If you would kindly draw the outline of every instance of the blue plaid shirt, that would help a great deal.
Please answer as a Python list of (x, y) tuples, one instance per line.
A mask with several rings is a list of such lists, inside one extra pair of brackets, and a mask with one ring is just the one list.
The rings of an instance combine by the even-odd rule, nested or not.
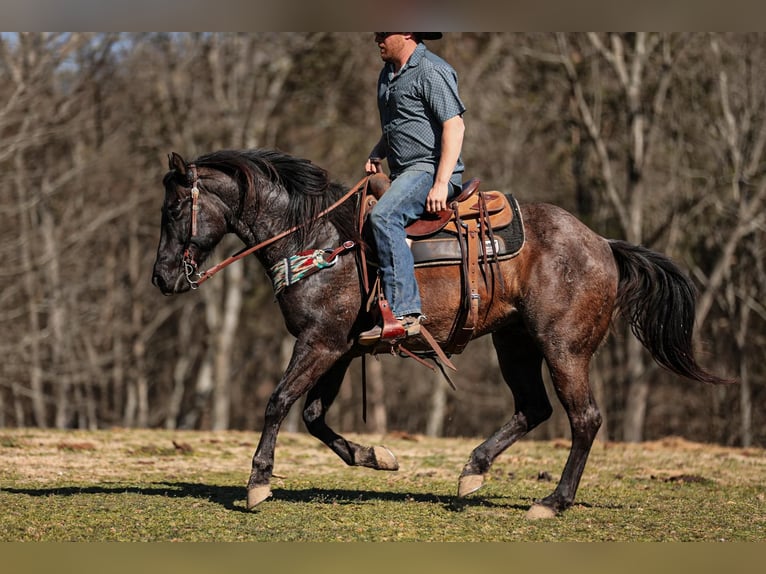
[[(442, 126), (444, 122), (464, 112), (465, 107), (458, 94), (457, 75), (454, 69), (445, 61), (428, 50), (424, 44), (420, 43), (403, 68), (395, 75), (393, 64), (387, 63), (382, 69), (378, 83), (378, 105), (387, 158), (392, 178), (406, 170), (415, 169), (435, 174), (441, 153)], [(458, 174), (464, 171), (463, 161), (459, 158), (453, 173)]]

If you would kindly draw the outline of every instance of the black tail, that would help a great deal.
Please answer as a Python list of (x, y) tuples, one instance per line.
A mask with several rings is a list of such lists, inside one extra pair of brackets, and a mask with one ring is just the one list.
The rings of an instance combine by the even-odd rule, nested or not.
[(640, 246), (617, 240), (610, 240), (609, 243), (619, 269), (619, 281), (617, 297), (617, 306), (622, 314), (629, 322), (633, 333), (649, 351), (658, 363), (673, 372), (690, 379), (707, 383), (728, 384), (736, 381), (717, 377), (698, 366), (693, 353), (693, 334), (697, 291), (690, 279), (667, 257)]

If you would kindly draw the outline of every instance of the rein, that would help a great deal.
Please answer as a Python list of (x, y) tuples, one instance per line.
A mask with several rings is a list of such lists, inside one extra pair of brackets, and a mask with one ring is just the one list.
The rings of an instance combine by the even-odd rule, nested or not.
[[(345, 194), (331, 205), (311, 219), (299, 224), (253, 246), (243, 249), (207, 270), (202, 272), (197, 272), (197, 265), (191, 255), (188, 245), (184, 251), (183, 262), (187, 281), (192, 289), (196, 289), (204, 282), (215, 274), (231, 264), (266, 247), (323, 217), (337, 208), (354, 195), (364, 186), (368, 184), (369, 176), (365, 176), (358, 182)], [(191, 227), (189, 243), (197, 234), (197, 217), (199, 210), (198, 199), (199, 193), (197, 168), (191, 163), (189, 167), (192, 175), (192, 183), (191, 196), (192, 200)], [(354, 245), (349, 246), (347, 241), (343, 246), (347, 249)]]

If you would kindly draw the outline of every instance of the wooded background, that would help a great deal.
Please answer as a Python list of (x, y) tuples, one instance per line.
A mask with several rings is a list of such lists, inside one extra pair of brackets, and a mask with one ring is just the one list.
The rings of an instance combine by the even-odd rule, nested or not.
[[(314, 161), (346, 186), (355, 183), (379, 132), (374, 88), (381, 62), (371, 33), (17, 33), (0, 35), (0, 351), (0, 425), (67, 428), (144, 427), (259, 430), (266, 401), (280, 376), (292, 346), (263, 270), (254, 259), (236, 263), (192, 294), (165, 299), (150, 281), (159, 233), (162, 180), (170, 150), (189, 159), (220, 148), (272, 147)], [(592, 383), (605, 420), (600, 439), (637, 441), (671, 435), (730, 445), (766, 445), (766, 257), (766, 37), (762, 34), (449, 33), (428, 47), (454, 64), (467, 110), (464, 154), (468, 177), (481, 177), (483, 188), (513, 192), (522, 202), (547, 201), (568, 209), (603, 236), (636, 242), (673, 257), (699, 286), (698, 345), (702, 365), (741, 382), (725, 389), (692, 383), (660, 370), (619, 320), (592, 364)], [(500, 375), (489, 339), (475, 341), (457, 358), (456, 392), (425, 368), (394, 356), (368, 361), (369, 421), (362, 423), (360, 364), (353, 364), (329, 419), (340, 431), (421, 433), (450, 436), (487, 435), (511, 417), (514, 402)], [(533, 437), (567, 437), (569, 427), (552, 391), (555, 414)], [(298, 407), (284, 424), (290, 430), (302, 430)], [(228, 240), (218, 253), (224, 257), (240, 247)]]

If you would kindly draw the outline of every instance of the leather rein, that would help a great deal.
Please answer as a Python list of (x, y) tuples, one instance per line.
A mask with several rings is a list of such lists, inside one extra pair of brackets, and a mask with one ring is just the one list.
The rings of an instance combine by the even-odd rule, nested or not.
[[(311, 219), (290, 228), (276, 235), (253, 246), (245, 248), (205, 271), (197, 272), (198, 265), (191, 254), (190, 246), (192, 241), (198, 234), (199, 188), (198, 184), (199, 178), (197, 168), (193, 163), (188, 165), (191, 176), (191, 212), (190, 235), (183, 253), (183, 262), (186, 278), (191, 288), (196, 289), (204, 282), (229, 265), (278, 241), (330, 213), (358, 192), (362, 187), (367, 185), (370, 176), (365, 176), (345, 194), (331, 205)], [(347, 242), (343, 245), (348, 249), (353, 247), (353, 242)]]

